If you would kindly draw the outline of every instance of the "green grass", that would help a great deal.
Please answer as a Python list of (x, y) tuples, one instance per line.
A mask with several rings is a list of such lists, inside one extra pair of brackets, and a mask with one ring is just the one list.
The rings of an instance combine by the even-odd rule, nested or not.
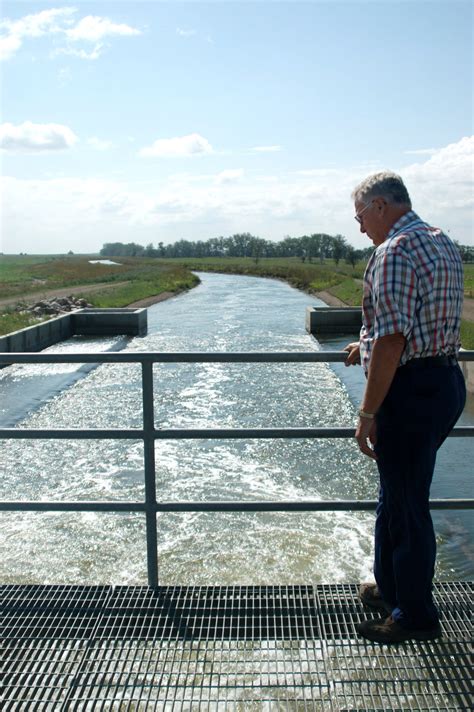
[(105, 282), (110, 283), (117, 282), (143, 280), (153, 283), (157, 273), (167, 273), (175, 271), (179, 266), (175, 263), (174, 265), (161, 263), (154, 259), (126, 257), (117, 259), (118, 265), (91, 264), (90, 259), (98, 259), (97, 256), (8, 256), (0, 256), (0, 297), (26, 297), (31, 293), (67, 287)]
[[(177, 263), (166, 263), (155, 259), (137, 258), (120, 258), (121, 265), (93, 265), (89, 263), (90, 256), (53, 257), (37, 256), (2, 256), (0, 263), (0, 280), (4, 274), (10, 278), (0, 287), (0, 297), (17, 297), (19, 302), (33, 302), (35, 298), (31, 294), (68, 287), (68, 293), (75, 295), (74, 285), (92, 285), (105, 282), (111, 285), (106, 288), (89, 292), (82, 290), (80, 295), (94, 306), (101, 307), (122, 307), (139, 300), (166, 292), (177, 293), (195, 286), (200, 280), (185, 267)], [(8, 306), (0, 310), (0, 335), (30, 326), (42, 320), (16, 311), (14, 307)], [(123, 283), (114, 286), (114, 281)]]
[(360, 281), (350, 278), (345, 280), (329, 290), (331, 294), (337, 297), (350, 306), (362, 306), (363, 287)]
[(6, 284), (11, 284), (28, 282), (35, 279), (35, 270), (38, 265), (44, 264), (56, 260), (56, 256), (46, 255), (29, 256), (25, 255), (0, 255), (0, 283), (3, 289)]
[[(355, 267), (342, 262), (337, 265), (333, 260), (326, 260), (322, 263), (302, 263), (299, 258), (263, 258), (256, 264), (254, 258), (176, 258), (168, 261), (177, 262), (197, 270), (238, 274), (248, 274), (265, 277), (271, 277), (283, 279), (295, 287), (310, 293), (328, 291), (350, 306), (360, 306), (362, 301), (362, 286), (361, 282), (365, 269), (366, 262), (358, 262)], [(463, 348), (474, 349), (474, 323), (463, 319), (461, 333)], [(474, 264), (464, 265), (465, 297), (474, 297)]]
[(474, 350), (474, 323), (466, 320), (462, 320), (461, 325), (461, 342), (462, 348), (469, 350)]
[(464, 264), (464, 291), (465, 297), (474, 298), (474, 264)]
[(172, 262), (177, 262), (195, 270), (236, 274), (244, 274), (283, 279), (295, 287), (311, 293), (325, 290), (334, 286), (348, 278), (362, 278), (366, 264), (362, 262), (356, 264), (355, 268), (341, 261), (337, 266), (333, 260), (326, 260), (322, 263), (318, 262), (304, 263), (298, 258), (261, 258), (257, 264), (253, 258), (230, 258), (175, 258)]
[(199, 283), (199, 279), (190, 273), (177, 276), (165, 275), (161, 278), (158, 276), (154, 281), (139, 280), (129, 284), (106, 290), (92, 293), (83, 293), (81, 296), (96, 307), (102, 308), (119, 307), (123, 307), (140, 300), (167, 292), (177, 293), (193, 287)]
[[(298, 258), (261, 258), (257, 264), (253, 258), (189, 258), (159, 259), (124, 257), (117, 258), (118, 265), (93, 265), (88, 261), (98, 256), (53, 256), (49, 255), (21, 256), (6, 255), (0, 257), (0, 297), (17, 296), (28, 301), (28, 294), (56, 288), (70, 287), (73, 295), (75, 285), (122, 282), (128, 283), (94, 292), (80, 294), (96, 307), (121, 307), (142, 299), (165, 292), (177, 292), (194, 287), (198, 280), (189, 270), (251, 275), (281, 279), (310, 294), (326, 290), (349, 305), (357, 306), (361, 304), (362, 292), (361, 280), (365, 269), (365, 262), (358, 262), (354, 267), (344, 262), (337, 264), (332, 260), (304, 263)], [(19, 314), (10, 309), (5, 309), (0, 315), (0, 335), (37, 323), (37, 319), (28, 315)], [(463, 320), (461, 332), (463, 348), (474, 349), (474, 323)], [(464, 265), (466, 297), (474, 297), (474, 265)]]
[(4, 311), (5, 312), (0, 312), (0, 335), (8, 334), (15, 331), (34, 325), (48, 318), (49, 317), (36, 317), (26, 313), (20, 313)]

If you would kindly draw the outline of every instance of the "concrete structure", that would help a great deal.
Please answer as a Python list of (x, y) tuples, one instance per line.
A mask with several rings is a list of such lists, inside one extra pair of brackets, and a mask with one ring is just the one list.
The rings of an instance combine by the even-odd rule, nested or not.
[[(470, 361), (462, 360), (460, 364), (465, 380), (466, 384), (466, 388), (469, 393), (474, 394), (474, 360)], [(462, 359), (462, 353), (467, 350), (461, 348), (460, 353)]]
[(361, 308), (345, 307), (325, 307), (307, 307), (306, 312), (306, 329), (309, 333), (322, 336), (326, 335), (349, 334), (359, 334), (362, 322)]
[[(360, 308), (346, 307), (306, 307), (306, 330), (311, 334), (317, 337), (344, 335), (344, 334), (358, 336), (362, 323), (362, 314)], [(470, 360), (466, 355), (466, 350), (461, 348), (460, 365), (465, 379), (467, 391), (472, 394), (474, 393), (474, 360)]]
[(143, 336), (147, 333), (147, 309), (119, 308), (107, 309), (85, 308), (49, 320), (0, 337), (0, 353), (18, 353), (39, 351), (75, 335), (102, 336), (120, 335)]
[(147, 332), (147, 308), (113, 308), (107, 309), (85, 308), (72, 313), (74, 333), (78, 335), (119, 335), (144, 336)]

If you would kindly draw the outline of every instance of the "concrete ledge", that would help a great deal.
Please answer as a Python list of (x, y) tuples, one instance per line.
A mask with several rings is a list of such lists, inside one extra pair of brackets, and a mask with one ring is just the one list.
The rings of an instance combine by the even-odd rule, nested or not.
[[(474, 361), (458, 361), (464, 376), (466, 384), (466, 388), (469, 393), (474, 393)], [(460, 353), (466, 350), (464, 349), (460, 348)]]
[(306, 329), (309, 333), (317, 335), (354, 334), (359, 334), (362, 322), (362, 317), (361, 308), (345, 307), (306, 307)]
[(81, 310), (60, 316), (30, 327), (25, 328), (0, 337), (0, 352), (5, 353), (13, 352), (17, 353), (39, 351), (76, 335), (87, 335), (106, 336), (117, 335), (144, 336), (147, 332), (147, 310), (143, 308), (104, 309), (86, 308)]
[(120, 334), (136, 336), (144, 336), (147, 332), (147, 308), (119, 308), (107, 309), (85, 308), (71, 314), (73, 321), (73, 325), (74, 333), (80, 335), (115, 335)]

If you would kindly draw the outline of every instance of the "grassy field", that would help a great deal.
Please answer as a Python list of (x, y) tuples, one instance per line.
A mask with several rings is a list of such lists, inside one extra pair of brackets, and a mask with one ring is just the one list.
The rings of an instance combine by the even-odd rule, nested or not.
[[(360, 261), (354, 267), (342, 261), (337, 266), (334, 260), (326, 260), (322, 263), (316, 261), (302, 263), (299, 258), (262, 258), (256, 263), (254, 259), (250, 258), (176, 258), (167, 262), (177, 262), (195, 270), (254, 275), (268, 277), (282, 278), (294, 286), (309, 292), (328, 291), (351, 304), (360, 304), (361, 287), (357, 280), (362, 280), (367, 263)], [(474, 298), (474, 264), (464, 264), (465, 296)]]
[(470, 298), (474, 298), (474, 264), (464, 264), (464, 292), (465, 296)]
[[(122, 307), (139, 300), (166, 292), (177, 293), (198, 284), (198, 280), (184, 265), (143, 258), (120, 258), (118, 265), (91, 264), (90, 260), (98, 257), (84, 256), (7, 256), (0, 257), (0, 299), (16, 299), (20, 302), (31, 303), (50, 290), (68, 288), (68, 294), (75, 295), (74, 287), (107, 283), (107, 287), (98, 291), (88, 292), (82, 289), (80, 294), (95, 307)], [(15, 304), (0, 308), (0, 334), (6, 334), (40, 321), (29, 314), (17, 312)]]
[(7, 255), (0, 258), (0, 299), (17, 296), (21, 298), (33, 292), (70, 287), (73, 294), (73, 286), (106, 282), (118, 282), (129, 281), (134, 284), (145, 281), (153, 284), (158, 280), (166, 279), (169, 288), (176, 280), (178, 284), (187, 271), (177, 263), (163, 263), (153, 259), (126, 257), (116, 260), (121, 263), (114, 265), (90, 263), (99, 258), (92, 256), (15, 256)]
[[(261, 258), (256, 265), (254, 258), (177, 258), (173, 260), (196, 270), (241, 274), (245, 274), (283, 279), (295, 287), (311, 294), (322, 291), (327, 291), (347, 304), (353, 306), (360, 306), (362, 299), (362, 278), (366, 267), (366, 262), (358, 262), (354, 267), (340, 261), (337, 266), (333, 260), (327, 260), (323, 263), (302, 263), (299, 258)], [(474, 322), (462, 320), (461, 337), (463, 348), (474, 349)], [(464, 266), (465, 288), (465, 297), (474, 298), (474, 264), (468, 264)]]
[(337, 265), (333, 260), (327, 260), (323, 263), (317, 262), (303, 263), (299, 258), (261, 258), (257, 264), (253, 258), (176, 258), (172, 261), (185, 265), (191, 269), (197, 270), (238, 274), (245, 274), (283, 279), (295, 287), (312, 293), (329, 289), (347, 279), (362, 279), (364, 272), (365, 264), (361, 262), (354, 267), (342, 262)]
[[(189, 270), (251, 275), (282, 279), (297, 288), (312, 294), (326, 290), (349, 305), (360, 306), (362, 293), (362, 280), (366, 262), (358, 262), (354, 267), (344, 262), (337, 264), (332, 260), (321, 262), (304, 263), (298, 258), (262, 258), (257, 262), (252, 258), (193, 258), (155, 259), (132, 257), (117, 258), (118, 265), (90, 264), (91, 256), (1, 256), (0, 261), (0, 298), (15, 297), (28, 301), (28, 294), (59, 288), (70, 287), (70, 293), (74, 295), (74, 286), (107, 283), (107, 288), (89, 293), (82, 290), (82, 295), (96, 307), (120, 307), (163, 292), (178, 292), (196, 285), (198, 280)], [(11, 307), (6, 307), (0, 314), (0, 335), (38, 321), (25, 314), (19, 314)], [(474, 349), (474, 322), (462, 321), (462, 343), (465, 348)], [(474, 297), (474, 265), (465, 265), (465, 297)]]

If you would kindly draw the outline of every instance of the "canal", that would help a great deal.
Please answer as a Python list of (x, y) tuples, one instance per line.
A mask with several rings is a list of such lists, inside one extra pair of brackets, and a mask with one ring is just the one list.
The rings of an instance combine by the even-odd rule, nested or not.
[[(313, 513), (167, 513), (158, 515), (159, 575), (161, 584), (285, 584), (359, 581), (371, 576), (373, 514), (367, 513)], [(155, 420), (157, 427), (225, 427), (354, 426), (364, 380), (359, 369), (336, 364), (155, 364)], [(156, 443), (157, 498), (169, 501), (230, 500), (372, 499), (377, 495), (377, 467), (361, 454), (353, 441), (339, 440), (160, 441)], [(128, 351), (305, 351), (343, 348), (345, 338), (319, 344), (304, 331), (305, 307), (318, 301), (282, 282), (251, 277), (201, 274), (201, 284), (188, 293), (148, 308), (149, 335), (125, 342)], [(147, 583), (144, 516), (132, 514), (60, 513), (1, 513), (0, 578), (5, 583)], [(111, 364), (78, 371), (74, 365), (13, 366), (0, 372), (0, 421), (19, 428), (78, 427), (141, 427), (141, 372), (138, 364)], [(138, 441), (11, 441), (2, 442), (0, 498), (26, 500), (136, 500), (144, 498), (142, 442)], [(468, 580), (474, 574), (472, 512), (435, 512), (439, 554), (437, 577), (444, 580)], [(474, 443), (471, 439), (449, 439), (439, 452), (432, 497), (469, 497)], [(125, 346), (118, 339), (89, 340), (77, 337), (52, 349), (94, 351)], [(474, 404), (470, 397), (461, 424), (474, 425)]]

